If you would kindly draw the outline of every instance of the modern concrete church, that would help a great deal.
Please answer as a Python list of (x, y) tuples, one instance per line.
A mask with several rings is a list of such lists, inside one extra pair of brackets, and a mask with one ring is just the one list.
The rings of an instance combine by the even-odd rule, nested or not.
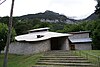
[[(87, 50), (93, 49), (91, 48), (91, 44), (92, 40), (88, 37), (88, 39), (84, 41), (84, 39), (80, 47), (80, 45), (79, 45), (81, 42), (77, 45), (79, 46), (75, 46), (78, 44), (73, 43), (73, 39), (72, 38), (73, 34), (72, 33), (68, 34), (62, 33), (50, 32), (48, 27), (44, 28), (41, 28), (37, 29), (29, 30), (29, 33), (28, 34), (20, 35), (15, 37), (16, 42), (11, 43), (9, 47), (9, 53), (16, 54), (32, 54), (42, 52), (53, 50), (72, 50), (72, 48), (75, 50), (76, 47), (78, 51), (78, 49), (81, 50), (81, 47), (82, 45), (83, 44), (84, 48), (85, 50), (85, 46)], [(74, 45), (74, 49), (73, 46), (73, 44)], [(84, 45), (83, 43), (83, 42), (84, 42)]]

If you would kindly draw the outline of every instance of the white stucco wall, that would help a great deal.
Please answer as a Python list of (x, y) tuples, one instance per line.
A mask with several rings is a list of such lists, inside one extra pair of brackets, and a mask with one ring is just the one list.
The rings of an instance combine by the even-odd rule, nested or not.
[(78, 50), (91, 50), (92, 48), (91, 43), (85, 43), (83, 44), (75, 44), (75, 49)]
[(10, 44), (9, 49), (9, 53), (16, 54), (32, 54), (46, 51), (50, 50), (50, 40), (44, 40), (46, 41), (33, 42), (32, 43), (24, 42), (26, 43), (22, 42), (15, 42)]

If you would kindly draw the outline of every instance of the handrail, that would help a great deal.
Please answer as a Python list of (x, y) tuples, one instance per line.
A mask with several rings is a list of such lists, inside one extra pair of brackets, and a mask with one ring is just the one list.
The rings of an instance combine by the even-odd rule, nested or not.
[[(95, 58), (97, 58), (96, 63), (97, 67), (100, 67), (100, 56), (94, 55), (93, 54), (81, 51), (78, 52), (80, 56), (84, 56), (82, 55), (83, 53), (86, 58), (92, 60), (88, 57), (91, 56)], [(77, 54), (77, 51), (73, 52), (76, 54)], [(93, 62), (95, 62), (94, 60)]]
[(95, 57), (99, 57), (100, 59), (100, 56), (94, 55), (93, 54), (81, 51), (82, 52), (90, 55)]

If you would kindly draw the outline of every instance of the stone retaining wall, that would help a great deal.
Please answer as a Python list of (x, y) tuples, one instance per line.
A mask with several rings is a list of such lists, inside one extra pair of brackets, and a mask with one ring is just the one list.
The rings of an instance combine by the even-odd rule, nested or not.
[(24, 55), (32, 54), (36, 53), (43, 52), (50, 50), (50, 40), (43, 40), (45, 41), (32, 42), (15, 42), (10, 44), (9, 49), (9, 53), (14, 54), (26, 54)]

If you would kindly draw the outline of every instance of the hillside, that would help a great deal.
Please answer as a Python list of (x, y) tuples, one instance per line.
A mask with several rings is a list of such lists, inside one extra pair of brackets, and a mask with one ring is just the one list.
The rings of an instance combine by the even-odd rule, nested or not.
[(26, 15), (20, 16), (17, 18), (22, 19), (38, 19), (42, 22), (54, 22), (55, 23), (60, 22), (72, 24), (76, 22), (85, 21), (89, 21), (98, 19), (98, 15), (94, 13), (93, 13), (89, 16), (86, 18), (81, 20), (77, 20), (69, 18), (66, 16), (52, 11), (47, 10), (43, 13), (30, 14)]
[(93, 13), (85, 19), (83, 20), (89, 20), (87, 21), (94, 20), (98, 19), (98, 15), (94, 13)]
[[(43, 13), (29, 14), (21, 16), (14, 17), (14, 18), (18, 18), (20, 20), (26, 19), (24, 20), (28, 19), (26, 20), (31, 19), (38, 19), (42, 22), (46, 22), (55, 23), (60, 22), (72, 24), (77, 22), (84, 21), (89, 21), (98, 19), (98, 15), (94, 13), (91, 14), (91, 15), (84, 19), (78, 20), (73, 19), (61, 14), (51, 11), (48, 10)], [(4, 16), (6, 17), (0, 17), (0, 19), (3, 18), (8, 18), (8, 16)]]
[(21, 16), (18, 18), (25, 19), (39, 19), (43, 22), (66, 22), (64, 23), (71, 22), (75, 22), (77, 20), (71, 19), (69, 18), (64, 15), (51, 11), (48, 10), (43, 13), (31, 14)]

